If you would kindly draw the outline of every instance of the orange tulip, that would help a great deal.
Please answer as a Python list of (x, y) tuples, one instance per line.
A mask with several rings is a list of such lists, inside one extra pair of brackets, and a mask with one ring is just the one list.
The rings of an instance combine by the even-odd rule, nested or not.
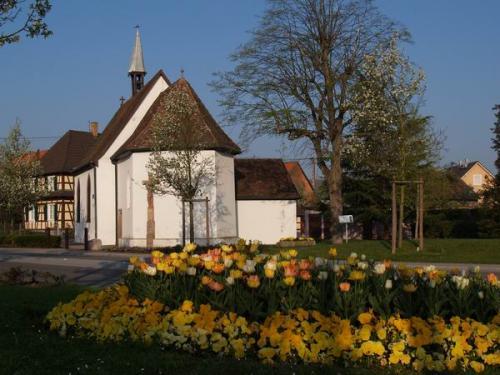
[(208, 286), (210, 289), (215, 291), (218, 292), (224, 289), (224, 285), (223, 284), (213, 280), (208, 284)]
[(496, 274), (494, 273), (489, 273), (487, 276), (487, 280), (491, 285), (496, 284), (498, 280)]
[(225, 268), (224, 265), (225, 264), (217, 263), (212, 267), (212, 271), (217, 274), (219, 274), (223, 272)]
[(311, 279), (311, 274), (310, 272), (306, 270), (302, 270), (300, 273), (300, 277), (304, 280), (307, 281)]
[(341, 282), (343, 283), (340, 283), (339, 287), (342, 292), (348, 292), (350, 289), (350, 283), (346, 282)]

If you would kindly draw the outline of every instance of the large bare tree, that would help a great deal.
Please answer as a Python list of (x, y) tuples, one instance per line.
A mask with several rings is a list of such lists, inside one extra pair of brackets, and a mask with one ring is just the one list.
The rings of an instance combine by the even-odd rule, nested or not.
[(408, 37), (403, 29), (380, 13), (371, 0), (269, 0), (269, 7), (260, 20), (260, 25), (252, 31), (250, 40), (236, 51), (231, 57), (236, 66), (232, 71), (219, 74), (213, 86), (222, 96), (221, 103), (225, 109), (225, 119), (231, 123), (243, 124), (243, 139), (249, 140), (262, 135), (275, 134), (287, 136), (289, 140), (304, 140), (313, 152), (319, 167), (327, 183), (332, 221), (332, 241), (341, 242), (341, 232), (338, 227), (338, 217), (343, 212), (342, 185), (342, 163), (345, 133), (352, 122), (353, 89), (359, 78), (359, 71), (366, 55), (388, 44), (395, 33), (401, 37)]

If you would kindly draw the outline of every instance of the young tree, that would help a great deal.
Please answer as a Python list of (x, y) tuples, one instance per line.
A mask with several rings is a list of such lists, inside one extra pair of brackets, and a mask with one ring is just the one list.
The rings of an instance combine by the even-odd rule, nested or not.
[[(496, 120), (492, 129), (493, 134), (492, 143), (492, 148), (496, 153), (496, 159), (495, 164), (497, 172), (493, 181), (491, 181), (489, 186), (483, 193), (484, 202), (486, 206), (493, 208), (498, 212), (500, 211), (500, 105), (495, 105), (493, 109), (495, 113)], [(499, 225), (500, 223), (500, 213), (498, 216)]]
[(39, 159), (36, 153), (30, 152), (30, 142), (23, 137), (19, 122), (17, 122), (10, 132), (4, 143), (0, 145), (0, 209), (2, 213), (4, 223), (9, 222), (12, 230), (15, 222), (21, 220), (24, 209), (33, 205), (36, 201), (44, 192), (44, 186), (36, 181), (36, 177), (40, 174), (41, 170)]
[[(355, 124), (348, 142), (350, 155), (357, 167), (366, 170), (372, 175), (382, 176), (386, 181), (415, 179), (423, 176), (424, 170), (433, 166), (439, 159), (441, 144), (441, 136), (432, 129), (430, 118), (419, 114), (419, 104), (424, 91), (424, 73), (412, 65), (406, 56), (401, 53), (398, 47), (398, 37), (394, 36), (388, 48), (382, 48), (371, 54), (366, 55), (360, 71), (361, 78), (358, 82), (355, 92), (355, 103), (360, 106), (353, 111)], [(400, 185), (399, 245), (401, 246), (402, 238), (405, 201), (405, 185)]]
[(192, 97), (184, 90), (172, 90), (161, 98), (160, 109), (153, 118), (153, 130), (151, 136), (153, 151), (148, 163), (149, 175), (148, 186), (157, 194), (172, 194), (189, 203), (189, 230), (190, 240), (194, 242), (194, 216), (193, 201), (203, 188), (211, 182), (213, 173), (213, 168), (211, 160), (203, 157), (201, 152), (204, 148), (203, 136), (195, 124), (199, 123), (196, 117), (201, 115), (195, 109), (196, 104)]
[[(390, 41), (391, 37), (399, 27), (380, 13), (371, 0), (269, 0), (269, 7), (261, 19), (259, 28), (251, 32), (251, 39), (231, 56), (236, 65), (233, 71), (217, 74), (218, 80), (211, 85), (221, 94), (227, 122), (244, 125), (243, 138), (249, 140), (268, 134), (285, 135), (290, 140), (304, 141), (314, 152), (318, 166), (327, 182), (332, 222), (331, 232), (333, 242), (342, 241), (341, 231), (338, 225), (338, 216), (342, 214), (342, 163), (345, 131), (352, 121), (351, 113), (358, 73), (365, 56)], [(407, 35), (400, 31), (399, 36)]]
[(34, 0), (25, 5), (25, 0), (0, 0), (0, 47), (4, 45), (18, 42), (23, 34), (27, 37), (32, 38), (39, 36), (46, 38), (52, 34), (44, 20), (51, 7), (50, 0)]

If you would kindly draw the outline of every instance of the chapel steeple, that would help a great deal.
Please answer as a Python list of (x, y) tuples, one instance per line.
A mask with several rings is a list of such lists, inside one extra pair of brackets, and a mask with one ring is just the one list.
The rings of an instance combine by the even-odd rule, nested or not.
[(135, 43), (131, 57), (129, 71), (128, 75), (129, 75), (131, 79), (132, 89), (132, 96), (142, 89), (144, 85), (144, 78), (146, 74), (144, 63), (142, 47), (140, 35), (139, 30), (139, 26), (136, 26), (136, 32)]

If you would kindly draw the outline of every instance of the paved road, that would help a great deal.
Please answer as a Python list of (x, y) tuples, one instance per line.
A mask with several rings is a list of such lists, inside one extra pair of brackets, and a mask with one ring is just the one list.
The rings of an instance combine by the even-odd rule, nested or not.
[(11, 268), (20, 266), (26, 269), (32, 269), (44, 272), (50, 272), (57, 275), (64, 275), (67, 282), (75, 283), (81, 285), (103, 286), (114, 283), (120, 279), (123, 273), (127, 271), (128, 265), (128, 258), (133, 254), (123, 253), (95, 252), (76, 250), (54, 249), (20, 249), (0, 248), (0, 273)]
[[(65, 276), (66, 281), (82, 285), (102, 286), (111, 284), (119, 280), (128, 267), (128, 260), (130, 256), (135, 255), (145, 257), (145, 254), (100, 252), (78, 250), (52, 249), (20, 249), (0, 248), (0, 273), (14, 267), (20, 266), (26, 269), (32, 269)], [(435, 264), (438, 268), (447, 270), (456, 269), (472, 269), (476, 264), (452, 263)], [(482, 274), (493, 272), (500, 276), (500, 264), (483, 264), (480, 265)], [(425, 266), (429, 263), (404, 262), (408, 267)]]

